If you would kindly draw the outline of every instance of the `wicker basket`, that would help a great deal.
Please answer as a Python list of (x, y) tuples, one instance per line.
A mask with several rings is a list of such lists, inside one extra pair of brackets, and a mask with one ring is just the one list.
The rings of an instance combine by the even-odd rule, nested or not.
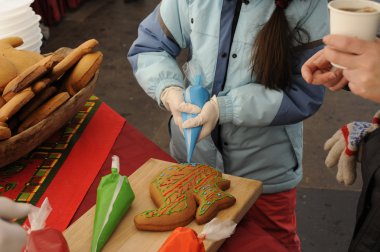
[(54, 133), (65, 125), (69, 120), (75, 116), (77, 112), (81, 109), (86, 102), (93, 93), (98, 76), (98, 71), (86, 87), (81, 90), (45, 119), (28, 129), (6, 140), (0, 142), (0, 169), (26, 155), (46, 140)]

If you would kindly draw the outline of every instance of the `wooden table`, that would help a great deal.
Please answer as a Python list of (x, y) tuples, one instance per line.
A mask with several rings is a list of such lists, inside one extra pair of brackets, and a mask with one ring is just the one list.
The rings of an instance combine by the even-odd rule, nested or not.
[[(157, 251), (171, 232), (153, 232), (139, 231), (134, 227), (133, 219), (135, 215), (145, 210), (155, 208), (149, 196), (149, 183), (160, 170), (171, 163), (154, 159), (150, 159), (129, 177), (129, 181), (135, 193), (136, 197), (131, 207), (117, 228), (102, 251)], [(227, 191), (236, 197), (237, 200), (235, 205), (220, 212), (217, 217), (223, 219), (231, 219), (236, 222), (239, 222), (254, 203), (261, 193), (262, 189), (262, 185), (260, 181), (251, 180), (224, 174), (224, 178), (231, 180), (231, 187)], [(95, 207), (93, 207), (68, 228), (64, 233), (66, 239), (72, 252), (79, 251), (90, 251), (93, 223), (95, 212)], [(205, 246), (207, 251), (215, 251), (222, 245), (223, 241), (216, 242), (212, 242), (205, 240)], [(202, 225), (197, 225), (194, 221), (187, 226), (192, 228), (199, 233), (203, 227)]]

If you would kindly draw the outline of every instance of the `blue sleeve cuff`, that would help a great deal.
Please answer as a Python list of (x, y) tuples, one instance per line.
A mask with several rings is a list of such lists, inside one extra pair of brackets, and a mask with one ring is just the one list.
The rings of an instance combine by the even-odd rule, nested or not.
[(300, 54), (300, 57), (298, 58), (297, 65), (293, 72), (291, 88), (284, 90), (284, 96), (279, 109), (276, 115), (270, 125), (272, 126), (290, 124), (296, 123), (301, 121), (311, 116), (319, 109), (322, 104), (324, 98), (325, 88), (322, 86), (313, 85), (306, 83), (301, 74), (300, 70), (305, 61), (318, 51), (323, 48), (323, 46), (319, 46), (312, 49), (307, 50)]

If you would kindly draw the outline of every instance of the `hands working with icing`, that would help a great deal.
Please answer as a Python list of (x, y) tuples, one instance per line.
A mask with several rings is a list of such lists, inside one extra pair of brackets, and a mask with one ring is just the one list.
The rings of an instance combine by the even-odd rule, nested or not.
[(165, 89), (164, 90), (161, 95), (161, 100), (166, 109), (172, 113), (175, 124), (182, 130), (182, 123), (181, 112), (183, 112), (197, 114), (201, 112), (200, 108), (192, 104), (184, 102), (183, 90), (184, 89), (176, 86), (172, 86)]
[(347, 185), (353, 184), (356, 178), (356, 163), (358, 159), (359, 151), (361, 143), (365, 136), (373, 131), (379, 127), (378, 122), (380, 114), (380, 111), (378, 111), (373, 118), (373, 123), (365, 122), (352, 122), (345, 125), (334, 134), (331, 138), (326, 141), (324, 148), (325, 150), (329, 151), (325, 161), (326, 166), (329, 168), (333, 167), (337, 164), (337, 173), (336, 178), (338, 182)]
[[(303, 66), (301, 71), (304, 78), (308, 83), (323, 85), (334, 91), (341, 89), (348, 83), (351, 92), (364, 98), (372, 100), (380, 103), (380, 38), (373, 41), (366, 41), (351, 37), (338, 35), (329, 35), (323, 38), (326, 47), (309, 59)], [(342, 70), (333, 68), (330, 61), (347, 68)]]
[(17, 203), (5, 197), (0, 197), (0, 251), (15, 252), (20, 252), (25, 245), (27, 236), (26, 232), (21, 226), (16, 223), (8, 222), (11, 220), (26, 217), (32, 210), (33, 206), (29, 204)]
[[(183, 123), (182, 127), (185, 128), (191, 128), (199, 126), (202, 126), (202, 128), (198, 141), (202, 139), (211, 134), (212, 131), (215, 127), (219, 119), (219, 107), (217, 99), (215, 95), (209, 100), (209, 101), (205, 103), (199, 114), (195, 117), (187, 120)], [(181, 104), (180, 109), (182, 111), (184, 111)]]

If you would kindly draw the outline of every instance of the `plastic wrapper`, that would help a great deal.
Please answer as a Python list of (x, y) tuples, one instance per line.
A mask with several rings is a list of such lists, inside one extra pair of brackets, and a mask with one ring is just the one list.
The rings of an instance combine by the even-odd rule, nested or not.
[(50, 251), (59, 252), (68, 252), (69, 248), (67, 243), (61, 231), (51, 228), (45, 227), (45, 223), (52, 209), (49, 203), (48, 198), (45, 199), (41, 206), (38, 210), (32, 211), (28, 216), (30, 224), (30, 228), (28, 231), (28, 239), (25, 251), (30, 252), (52, 252)]
[(222, 220), (215, 218), (205, 225), (202, 231), (199, 235), (192, 229), (187, 227), (180, 227), (175, 229), (160, 248), (158, 252), (175, 252), (179, 251), (184, 252), (205, 252), (205, 248), (203, 242), (205, 240), (216, 241), (228, 238), (232, 235), (235, 229), (237, 224), (232, 221), (228, 220)]
[(191, 228), (183, 227), (177, 227), (171, 234), (164, 243), (159, 250), (159, 252), (175, 252), (179, 251), (184, 252), (205, 252), (205, 248), (203, 244), (203, 239), (198, 237), (197, 233), (192, 229)]
[(99, 251), (102, 249), (117, 226), (131, 205), (135, 197), (134, 193), (128, 181), (127, 177), (119, 174), (119, 158), (116, 156), (112, 156), (112, 163), (111, 174), (104, 176), (101, 180), (97, 190), (97, 196), (94, 225), (91, 249), (92, 252)]
[[(185, 64), (184, 71), (188, 80), (193, 84), (186, 88), (184, 94), (184, 98), (185, 102), (190, 103), (202, 108), (207, 101), (209, 101), (210, 97), (208, 90), (202, 86), (203, 79), (203, 75), (199, 65), (195, 61), (191, 64)], [(191, 158), (200, 134), (202, 126), (192, 128), (184, 129), (184, 134), (186, 146), (187, 154), (187, 162), (191, 164)], [(185, 121), (190, 118), (197, 116), (197, 114), (182, 113), (182, 120)]]

